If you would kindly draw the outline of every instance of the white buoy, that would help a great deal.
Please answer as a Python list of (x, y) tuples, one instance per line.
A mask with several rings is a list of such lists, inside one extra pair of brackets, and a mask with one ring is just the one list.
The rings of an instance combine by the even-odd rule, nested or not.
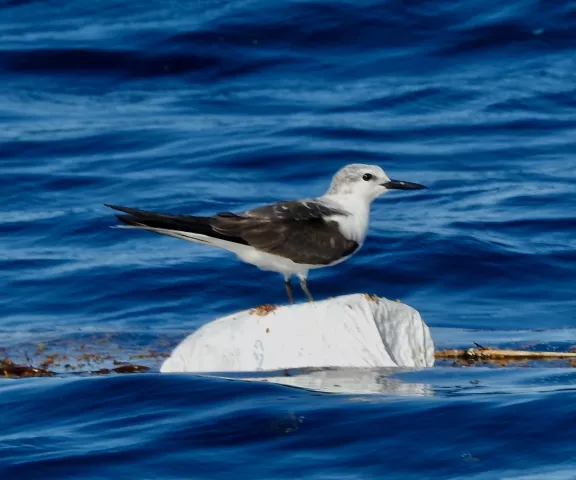
[(417, 311), (405, 304), (362, 294), (353, 294), (311, 303), (274, 307), (266, 306), (240, 312), (215, 320), (203, 326), (180, 343), (161, 367), (161, 372), (255, 372), (310, 367), (342, 367), (363, 368), (386, 367), (431, 367), (434, 363), (434, 345), (428, 328)]

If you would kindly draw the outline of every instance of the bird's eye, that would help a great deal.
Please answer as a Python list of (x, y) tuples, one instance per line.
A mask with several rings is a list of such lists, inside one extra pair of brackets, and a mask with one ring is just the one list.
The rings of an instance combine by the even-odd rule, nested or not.
[(373, 175), (369, 173), (365, 173), (362, 178), (363, 178), (364, 181), (371, 181), (369, 180), (373, 179)]

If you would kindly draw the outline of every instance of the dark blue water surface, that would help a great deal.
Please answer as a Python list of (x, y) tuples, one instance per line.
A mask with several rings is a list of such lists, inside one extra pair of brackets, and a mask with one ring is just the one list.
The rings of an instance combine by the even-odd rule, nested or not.
[[(311, 273), (310, 286), (317, 298), (365, 291), (408, 303), (421, 312), (439, 348), (471, 346), (472, 342), (563, 350), (576, 343), (576, 3), (557, 1), (371, 1), (159, 0), (137, 1), (1, 0), (0, 7), (0, 348), (18, 362), (38, 351), (98, 352), (127, 360), (151, 349), (167, 352), (186, 335), (213, 318), (261, 304), (286, 302), (281, 276), (244, 264), (226, 252), (148, 233), (111, 229), (114, 219), (104, 202), (163, 211), (203, 214), (241, 210), (272, 201), (323, 194), (335, 170), (348, 163), (379, 164), (393, 177), (430, 186), (423, 192), (393, 192), (374, 203), (370, 234), (361, 252), (340, 266)], [(378, 394), (355, 393), (354, 384), (339, 395), (277, 384), (158, 373), (159, 361), (147, 358), (150, 374), (98, 376), (66, 374), (55, 378), (0, 380), (0, 479), (407, 479), (576, 479), (576, 371), (567, 366), (454, 368), (449, 365), (380, 377)]]

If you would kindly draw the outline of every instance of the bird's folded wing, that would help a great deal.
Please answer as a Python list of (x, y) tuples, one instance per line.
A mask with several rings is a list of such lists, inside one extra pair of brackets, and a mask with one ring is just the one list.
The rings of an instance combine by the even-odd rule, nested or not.
[(310, 220), (321, 219), (335, 215), (347, 216), (349, 213), (326, 204), (316, 199), (309, 200), (289, 201), (284, 201), (260, 207), (247, 212), (245, 214), (253, 217), (264, 218), (273, 221), (287, 220), (290, 221), (299, 220), (306, 221)]
[(212, 226), (217, 233), (243, 238), (247, 244), (265, 252), (291, 259), (296, 263), (318, 265), (329, 265), (353, 253), (359, 247), (358, 243), (345, 237), (341, 234), (336, 221), (329, 219), (333, 215), (347, 215), (344, 212), (314, 201), (301, 201), (296, 202), (282, 202), (252, 210), (242, 215), (228, 213), (220, 214), (212, 218)]
[(227, 212), (211, 217), (166, 214), (112, 205), (108, 206), (125, 214), (116, 216), (120, 221), (131, 226), (151, 229), (160, 233), (169, 234), (185, 232), (181, 239), (198, 235), (250, 246), (262, 251), (290, 259), (296, 263), (316, 265), (329, 265), (353, 253), (359, 246), (357, 242), (348, 239), (340, 233), (337, 222), (329, 218), (334, 215), (347, 215), (347, 213), (316, 201), (295, 201), (293, 202), (282, 202), (258, 208), (239, 215)]

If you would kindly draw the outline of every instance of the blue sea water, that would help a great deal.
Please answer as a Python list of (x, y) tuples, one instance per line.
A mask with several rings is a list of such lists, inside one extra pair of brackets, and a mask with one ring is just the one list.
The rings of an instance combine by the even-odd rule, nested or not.
[[(348, 163), (379, 164), (393, 177), (430, 186), (424, 192), (393, 192), (374, 203), (370, 234), (361, 252), (340, 266), (311, 273), (310, 287), (317, 298), (364, 291), (407, 302), (422, 313), (439, 348), (471, 346), (473, 341), (492, 345), (565, 350), (576, 343), (576, 2), (527, 0), (454, 2), (448, 0), (328, 1), (202, 0), (124, 1), (0, 0), (0, 349), (19, 362), (36, 350), (75, 352), (96, 351), (127, 359), (149, 349), (167, 352), (182, 338), (211, 319), (260, 304), (286, 302), (281, 277), (244, 264), (228, 253), (153, 234), (111, 229), (114, 218), (104, 202), (162, 211), (203, 214), (242, 210), (268, 202), (323, 194), (334, 171)], [(307, 388), (187, 375), (159, 375), (157, 360), (145, 359), (153, 370), (141, 375), (88, 376), (65, 373), (58, 377), (0, 381), (0, 479), (8, 479), (371, 479), (576, 479), (576, 370), (555, 363), (527, 368), (460, 368), (444, 364), (425, 371), (382, 375), (379, 394), (329, 394)]]

